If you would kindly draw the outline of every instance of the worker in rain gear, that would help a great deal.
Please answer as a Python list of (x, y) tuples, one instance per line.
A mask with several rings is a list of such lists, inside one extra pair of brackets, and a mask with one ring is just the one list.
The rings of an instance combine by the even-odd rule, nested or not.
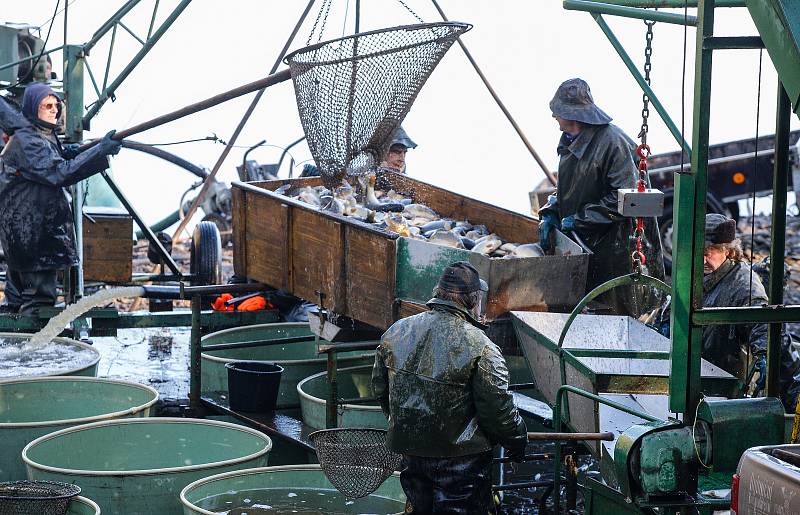
[(122, 146), (120, 142), (112, 140), (113, 130), (97, 145), (79, 154), (76, 147), (63, 148), (55, 134), (61, 104), (54, 91), (44, 83), (32, 83), (26, 88), (23, 98), (22, 115), (4, 101), (0, 101), (0, 128), (12, 135), (0, 158), (0, 240), (7, 259), (6, 300), (2, 311), (35, 314), (41, 306), (55, 305), (57, 271), (78, 264), (72, 209), (65, 188), (108, 168), (108, 155), (116, 154)]
[[(719, 214), (707, 214), (705, 232), (703, 294), (703, 307), (739, 307), (769, 303), (764, 287), (759, 277), (744, 260), (740, 241), (736, 237), (736, 221)], [(755, 368), (760, 374), (758, 389), (763, 388), (766, 370), (767, 324), (736, 324), (732, 325), (711, 325), (703, 328), (702, 341), (702, 357), (737, 377), (746, 379), (750, 370)], [(787, 409), (793, 411), (800, 388), (800, 356), (794, 351), (790, 336), (784, 332), (781, 359), (780, 376), (781, 396)]]
[(446, 267), (433, 293), (434, 297), (427, 304), (429, 311), (397, 321), (384, 334), (376, 355), (372, 378), (373, 388), (389, 421), (388, 446), (402, 455), (401, 483), (408, 499), (407, 513), (485, 514), (494, 512), (490, 472), (493, 444), (502, 444), (513, 458), (523, 456), (527, 440), (526, 428), (508, 391), (509, 376), (505, 361), (499, 349), (483, 332), (483, 326), (478, 321), (485, 284), (474, 267), (466, 262), (458, 262)]
[[(602, 283), (633, 271), (632, 255), (636, 248), (634, 233), (636, 219), (621, 216), (617, 210), (617, 190), (623, 188), (637, 188), (638, 170), (635, 154), (636, 145), (621, 129), (610, 123), (612, 119), (594, 103), (588, 84), (580, 79), (571, 79), (562, 83), (550, 103), (550, 109), (562, 133), (556, 152), (560, 155), (557, 191), (540, 211), (540, 243), (547, 252), (552, 245), (551, 236), (557, 228), (569, 236), (574, 232), (592, 251), (587, 278), (587, 292)], [(655, 295), (648, 289), (625, 287), (611, 290), (599, 298), (616, 314), (639, 315), (657, 306)], [(647, 218), (642, 238), (646, 274), (660, 279), (664, 278), (663, 259), (656, 218)]]
[(394, 135), (386, 157), (381, 164), (381, 167), (394, 171), (405, 174), (407, 169), (405, 158), (408, 149), (415, 149), (417, 145), (407, 134), (402, 127), (398, 127)]

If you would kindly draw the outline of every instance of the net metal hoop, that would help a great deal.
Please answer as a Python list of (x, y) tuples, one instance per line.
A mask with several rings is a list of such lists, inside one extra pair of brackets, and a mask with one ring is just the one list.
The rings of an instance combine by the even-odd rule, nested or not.
[(348, 499), (361, 498), (374, 492), (393, 472), (399, 468), (402, 457), (389, 449), (386, 444), (386, 430), (370, 428), (337, 428), (316, 431), (308, 435), (314, 445), (321, 469), (333, 486)]

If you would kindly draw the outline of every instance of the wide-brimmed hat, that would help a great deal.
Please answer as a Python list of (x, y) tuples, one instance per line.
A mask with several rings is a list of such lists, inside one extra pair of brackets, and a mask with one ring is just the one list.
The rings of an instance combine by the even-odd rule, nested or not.
[(480, 278), (477, 269), (469, 263), (464, 261), (460, 261), (451, 264), (444, 269), (437, 285), (438, 288), (449, 293), (471, 293), (479, 290), (484, 291), (488, 290), (487, 283)]
[(736, 236), (736, 221), (721, 214), (712, 213), (706, 215), (705, 222), (705, 245), (723, 244), (732, 242)]
[(597, 106), (594, 102), (588, 85), (583, 79), (575, 78), (563, 82), (559, 87), (549, 105), (553, 115), (565, 119), (593, 125), (604, 125), (610, 123), (612, 118)]

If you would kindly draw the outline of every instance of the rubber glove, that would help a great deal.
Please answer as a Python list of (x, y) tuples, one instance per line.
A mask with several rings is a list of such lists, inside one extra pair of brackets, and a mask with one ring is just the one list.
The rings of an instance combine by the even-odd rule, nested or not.
[(759, 374), (759, 376), (755, 383), (755, 388), (754, 392), (759, 392), (764, 390), (766, 385), (767, 368), (766, 361), (766, 357), (761, 357), (754, 365)]
[(67, 144), (63, 146), (62, 157), (67, 160), (73, 159), (80, 153), (79, 149), (80, 145), (76, 143), (70, 143), (72, 144)]
[(561, 231), (567, 233), (575, 230), (575, 223), (574, 216), (571, 215), (566, 217), (561, 220)]
[(121, 141), (114, 140), (111, 138), (115, 135), (115, 130), (112, 130), (103, 137), (99, 144), (101, 153), (108, 155), (114, 155), (118, 154), (122, 146)]
[(506, 456), (515, 462), (520, 463), (524, 461), (526, 447), (527, 445), (527, 436), (521, 436), (519, 437), (515, 437), (513, 440), (503, 444), (503, 446), (506, 450)]
[(551, 235), (554, 229), (560, 229), (560, 224), (557, 212), (557, 195), (549, 195), (547, 204), (539, 211), (540, 220), (539, 229), (539, 244), (545, 252), (550, 250), (550, 245)]

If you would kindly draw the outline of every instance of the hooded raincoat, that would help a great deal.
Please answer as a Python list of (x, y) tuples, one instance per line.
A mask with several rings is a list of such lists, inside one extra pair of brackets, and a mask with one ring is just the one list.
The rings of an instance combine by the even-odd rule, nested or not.
[(389, 421), (388, 442), (391, 449), (402, 454), (421, 457), (446, 458), (479, 454), (490, 450), (494, 443), (518, 451), (526, 445), (526, 428), (508, 391), (509, 376), (505, 361), (498, 347), (473, 323), (467, 310), (460, 305), (438, 299), (428, 301), (429, 311), (400, 320), (391, 326), (383, 336), (376, 355), (372, 378), (374, 390)]
[[(633, 269), (631, 256), (635, 249), (634, 231), (636, 219), (621, 216), (617, 210), (617, 190), (621, 188), (635, 188), (637, 184), (638, 170), (634, 156), (636, 145), (622, 130), (612, 124), (599, 125), (586, 125), (573, 141), (564, 133), (557, 148), (560, 159), (558, 170), (557, 203), (553, 206), (549, 204), (540, 211), (557, 210), (558, 218), (574, 217), (576, 232), (592, 251), (587, 279), (587, 292), (607, 280), (631, 273)], [(614, 289), (600, 297), (617, 314), (638, 315), (657, 306), (658, 302), (653, 292), (636, 292), (630, 287)], [(647, 274), (663, 280), (664, 274), (662, 251), (656, 218), (646, 218), (643, 242)]]
[(79, 154), (75, 159), (65, 161), (53, 130), (36, 126), (4, 101), (0, 100), (0, 128), (13, 135), (0, 157), (0, 242), (5, 252), (9, 268), (21, 272), (33, 272), (64, 268), (78, 263), (72, 209), (65, 188), (109, 167), (108, 160), (99, 145)]

